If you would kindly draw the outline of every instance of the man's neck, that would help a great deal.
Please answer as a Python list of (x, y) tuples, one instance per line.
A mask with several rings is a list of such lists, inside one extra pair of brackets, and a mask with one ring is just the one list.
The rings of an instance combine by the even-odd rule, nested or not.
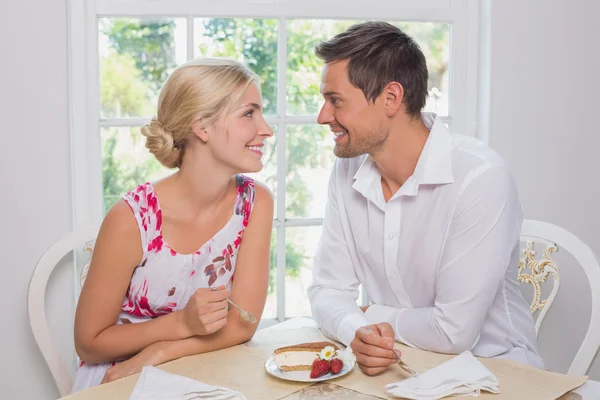
[(371, 155), (381, 175), (381, 180), (382, 188), (386, 202), (395, 194), (414, 172), (426, 142), (429, 134), (429, 130), (425, 125), (421, 118), (417, 120), (412, 120), (400, 121), (392, 128), (384, 147), (377, 152)]

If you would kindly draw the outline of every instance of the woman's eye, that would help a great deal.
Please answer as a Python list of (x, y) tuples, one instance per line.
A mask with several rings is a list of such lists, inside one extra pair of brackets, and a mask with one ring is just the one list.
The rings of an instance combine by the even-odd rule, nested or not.
[(253, 113), (253, 110), (250, 110), (243, 115), (247, 117), (252, 117)]

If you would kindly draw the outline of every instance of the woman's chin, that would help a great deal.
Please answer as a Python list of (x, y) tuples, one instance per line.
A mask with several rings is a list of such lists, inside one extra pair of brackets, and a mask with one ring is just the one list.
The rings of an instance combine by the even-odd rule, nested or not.
[(264, 166), (261, 160), (257, 162), (248, 163), (240, 167), (241, 174), (242, 173), (257, 173), (261, 171), (264, 167)]

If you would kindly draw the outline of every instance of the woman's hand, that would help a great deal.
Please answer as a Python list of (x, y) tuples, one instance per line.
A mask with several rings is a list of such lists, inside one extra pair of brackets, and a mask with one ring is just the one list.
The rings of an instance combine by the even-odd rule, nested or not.
[(102, 384), (110, 382), (141, 372), (142, 368), (149, 365), (154, 366), (163, 363), (162, 356), (162, 344), (158, 342), (147, 347), (131, 358), (110, 367), (107, 371), (101, 383)]
[(200, 288), (190, 298), (186, 306), (182, 311), (184, 325), (190, 336), (207, 335), (211, 334), (219, 330), (225, 326), (227, 322), (228, 309), (226, 300), (230, 295), (229, 291), (225, 289), (225, 285), (212, 289)]

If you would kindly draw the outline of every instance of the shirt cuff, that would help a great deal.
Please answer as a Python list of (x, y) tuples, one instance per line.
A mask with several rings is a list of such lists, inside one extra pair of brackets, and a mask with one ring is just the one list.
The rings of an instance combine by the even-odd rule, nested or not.
[(368, 325), (367, 319), (363, 313), (354, 313), (350, 314), (343, 318), (338, 327), (337, 332), (337, 337), (345, 346), (349, 346), (351, 342), (355, 336), (355, 333), (360, 327)]
[(387, 306), (373, 304), (370, 305), (365, 313), (365, 316), (369, 323), (370, 324), (377, 324), (383, 322), (388, 322), (394, 327), (396, 314), (398, 313), (399, 309)]
[(372, 304), (374, 305), (370, 305), (365, 314), (369, 324), (378, 324), (382, 322), (387, 322), (391, 325), (394, 330), (395, 338), (396, 341), (406, 344), (412, 347), (417, 347), (411, 342), (406, 340), (398, 331), (395, 325), (396, 320), (398, 317), (405, 309), (396, 308), (387, 306)]

